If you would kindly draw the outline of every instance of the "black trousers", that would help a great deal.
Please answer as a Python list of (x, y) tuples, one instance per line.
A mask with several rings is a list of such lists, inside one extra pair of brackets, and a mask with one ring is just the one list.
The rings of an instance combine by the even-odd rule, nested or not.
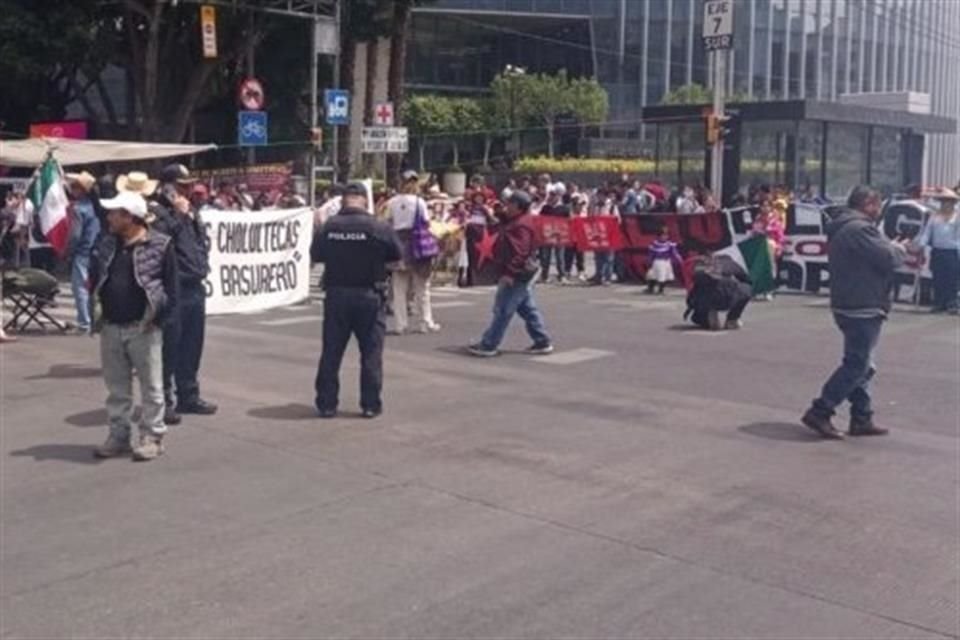
[(360, 394), (360, 405), (363, 410), (382, 411), (381, 395), (383, 380), (383, 353), (385, 330), (384, 304), (380, 294), (370, 289), (332, 287), (327, 290), (324, 303), (323, 346), (315, 382), (316, 398), (315, 405), (320, 410), (336, 410), (339, 402), (339, 372), (346, 347), (352, 335), (356, 337), (361, 355)]
[(935, 249), (931, 251), (930, 265), (933, 281), (933, 308), (943, 310), (957, 309), (958, 304), (958, 284), (960, 284), (960, 255), (955, 249)]
[(180, 283), (178, 306), (165, 325), (163, 340), (163, 373), (165, 398), (168, 404), (176, 404), (187, 405), (199, 399), (200, 393), (198, 378), (205, 338), (205, 311), (206, 293), (202, 282)]

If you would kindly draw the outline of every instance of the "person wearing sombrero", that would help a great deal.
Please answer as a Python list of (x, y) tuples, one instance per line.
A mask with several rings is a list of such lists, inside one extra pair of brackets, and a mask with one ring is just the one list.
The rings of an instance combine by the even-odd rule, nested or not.
[(915, 250), (921, 251), (926, 247), (930, 247), (930, 265), (933, 281), (933, 304), (931, 312), (958, 315), (958, 287), (960, 279), (960, 219), (955, 209), (960, 196), (952, 189), (942, 188), (928, 195), (929, 199), (939, 202), (940, 206), (937, 212), (931, 215), (926, 225), (917, 238), (912, 243)]
[(67, 173), (66, 178), (71, 204), (71, 216), (70, 233), (67, 246), (67, 254), (71, 275), (71, 285), (76, 307), (77, 321), (76, 330), (84, 335), (91, 331), (88, 282), (91, 256), (97, 239), (100, 233), (100, 223), (97, 217), (91, 195), (96, 185), (96, 178), (85, 170), (79, 173)]

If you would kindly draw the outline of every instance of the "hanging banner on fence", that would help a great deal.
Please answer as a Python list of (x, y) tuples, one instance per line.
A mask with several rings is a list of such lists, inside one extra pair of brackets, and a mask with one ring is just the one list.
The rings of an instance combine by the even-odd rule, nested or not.
[(572, 236), (577, 250), (582, 252), (593, 251), (619, 251), (623, 246), (623, 239), (618, 219), (613, 216), (574, 217), (572, 224)]
[(226, 181), (236, 184), (243, 183), (252, 191), (268, 191), (274, 189), (278, 190), (283, 189), (288, 182), (292, 174), (293, 167), (292, 163), (274, 163), (270, 164), (259, 164), (247, 166), (228, 167), (196, 170), (196, 175), (201, 181), (217, 186)]
[(309, 296), (310, 270), (310, 247), (312, 239), (313, 212), (308, 208), (252, 211), (205, 211), (203, 217), (210, 248), (210, 273), (207, 279), (207, 313), (212, 315), (235, 313), (255, 312), (288, 305), (304, 300)]
[(539, 241), (542, 246), (548, 246), (552, 247), (573, 245), (573, 241), (571, 233), (571, 226), (569, 218), (540, 215), (532, 217), (539, 234)]

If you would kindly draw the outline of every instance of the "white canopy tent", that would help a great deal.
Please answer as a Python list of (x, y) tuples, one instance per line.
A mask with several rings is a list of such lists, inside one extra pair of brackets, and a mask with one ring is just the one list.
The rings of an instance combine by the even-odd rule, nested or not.
[(101, 140), (86, 140), (55, 138), (31, 138), (20, 140), (0, 140), (0, 166), (17, 167), (36, 167), (42, 164), (50, 151), (62, 166), (86, 165), (107, 162), (122, 162), (197, 154), (216, 148), (214, 144), (200, 145), (151, 143)]

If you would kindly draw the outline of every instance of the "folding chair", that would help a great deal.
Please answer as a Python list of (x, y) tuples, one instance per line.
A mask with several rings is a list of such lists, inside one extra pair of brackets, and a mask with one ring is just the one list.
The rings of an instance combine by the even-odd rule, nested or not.
[(12, 307), (11, 317), (4, 325), (3, 329), (22, 332), (34, 325), (45, 333), (50, 325), (61, 332), (69, 331), (71, 326), (52, 316), (47, 310), (52, 304), (58, 290), (57, 279), (41, 270), (25, 268), (13, 271), (7, 271), (2, 274), (3, 281), (2, 288), (4, 302), (9, 302)]

